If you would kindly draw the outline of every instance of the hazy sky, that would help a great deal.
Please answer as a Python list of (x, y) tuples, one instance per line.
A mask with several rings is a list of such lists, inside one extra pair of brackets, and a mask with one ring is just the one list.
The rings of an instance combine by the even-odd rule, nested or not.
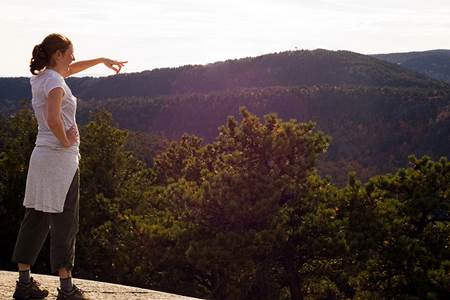
[[(63, 33), (71, 39), (74, 45), (76, 61), (100, 57), (130, 61), (122, 72), (134, 72), (163, 67), (171, 67), (189, 64), (203, 64), (231, 59), (297, 49), (313, 49), (348, 50), (366, 54), (428, 50), (433, 49), (450, 49), (450, 1), (446, 0), (300, 0), (136, 0), (118, 1), (93, 0), (62, 1), (44, 0), (34, 1), (17, 0), (1, 2), (0, 7), (0, 76), (31, 76), (28, 65), (33, 47), (44, 39), (47, 34), (54, 32)], [(114, 72), (101, 64), (78, 75), (110, 76)]]

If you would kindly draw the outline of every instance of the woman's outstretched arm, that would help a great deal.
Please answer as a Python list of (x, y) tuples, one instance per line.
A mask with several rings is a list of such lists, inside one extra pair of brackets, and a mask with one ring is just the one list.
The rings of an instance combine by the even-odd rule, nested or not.
[[(124, 64), (128, 62), (129, 61), (123, 61), (121, 62), (113, 60), (106, 58), (95, 58), (97, 59), (86, 60), (75, 62), (69, 65), (69, 68), (67, 73), (65, 77), (78, 73), (82, 71), (98, 64), (101, 63), (115, 71), (116, 71), (116, 74), (119, 73)], [(118, 67), (113, 67), (116, 66)]]

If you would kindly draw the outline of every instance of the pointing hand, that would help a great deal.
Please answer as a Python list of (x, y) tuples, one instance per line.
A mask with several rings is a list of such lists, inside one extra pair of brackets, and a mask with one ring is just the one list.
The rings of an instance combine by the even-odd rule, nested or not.
[[(117, 61), (106, 58), (104, 58), (103, 61), (104, 65), (113, 70), (118, 74), (125, 63), (128, 63), (128, 61)], [(115, 67), (116, 66), (118, 67)]]

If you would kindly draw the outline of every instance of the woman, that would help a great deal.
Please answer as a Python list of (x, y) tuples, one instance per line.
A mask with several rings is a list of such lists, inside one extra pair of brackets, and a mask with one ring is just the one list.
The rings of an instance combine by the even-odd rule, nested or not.
[(38, 283), (30, 275), (30, 266), (33, 265), (50, 230), (50, 257), (52, 273), (58, 272), (60, 277), (60, 286), (57, 299), (88, 299), (83, 295), (83, 291), (73, 284), (71, 271), (74, 265), (75, 243), (79, 218), (79, 161), (81, 157), (79, 151), (80, 139), (75, 117), (77, 104), (77, 98), (73, 96), (64, 79), (69, 76), (101, 63), (119, 73), (126, 61), (120, 62), (105, 58), (100, 58), (72, 63), (75, 59), (72, 41), (60, 34), (49, 34), (41, 44), (34, 47), (30, 64), (30, 70), (33, 75), (30, 81), (32, 88), (32, 106), (38, 122), (38, 132), (34, 149), (30, 159), (23, 205), (27, 208), (17, 238), (12, 260), (18, 263), (19, 277), (13, 297), (17, 299), (44, 298), (48, 295), (48, 291), (40, 288)]

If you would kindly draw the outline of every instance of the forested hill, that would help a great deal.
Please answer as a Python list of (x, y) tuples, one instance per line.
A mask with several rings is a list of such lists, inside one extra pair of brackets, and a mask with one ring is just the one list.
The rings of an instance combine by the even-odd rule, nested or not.
[[(348, 170), (356, 170), (358, 177), (364, 180), (372, 176), (388, 172), (405, 165), (407, 156), (412, 153), (419, 156), (426, 154), (436, 159), (450, 154), (450, 91), (445, 89), (371, 87), (314, 85), (306, 87), (286, 87), (246, 88), (206, 93), (191, 93), (153, 97), (127, 97), (111, 98), (100, 101), (93, 99), (80, 102), (76, 119), (82, 124), (88, 123), (90, 112), (102, 107), (112, 113), (118, 127), (141, 132), (156, 133), (177, 140), (185, 133), (194, 134), (203, 138), (208, 142), (212, 142), (219, 134), (218, 127), (227, 122), (227, 116), (232, 115), (239, 119), (239, 107), (244, 106), (260, 117), (273, 111), (284, 120), (294, 119), (303, 122), (311, 120), (317, 122), (317, 128), (332, 136), (330, 147), (319, 166), (323, 174), (331, 175), (337, 184), (345, 184)], [(146, 161), (152, 160), (147, 156)]]
[[(73, 77), (66, 79), (75, 95), (83, 99), (96, 98), (101, 99), (110, 97), (170, 95), (191, 92), (207, 92), (238, 88), (257, 87), (313, 85), (313, 84), (382, 86), (395, 87), (420, 87), (437, 88), (449, 86), (441, 82), (434, 81), (428, 77), (403, 68), (395, 64), (389, 63), (370, 56), (347, 51), (330, 51), (322, 49), (312, 50), (289, 51), (246, 58), (230, 60), (203, 65), (188, 65), (175, 68), (164, 68), (136, 73), (127, 73), (98, 78), (86, 77), (81, 78)], [(0, 101), (5, 99), (14, 100), (31, 98), (28, 77), (19, 78), (0, 78)]]
[(450, 83), (450, 50), (438, 49), (439, 50), (434, 50), (418, 52), (392, 53), (386, 54), (379, 54), (373, 55), (373, 57), (386, 61), (397, 64), (403, 67), (423, 74), (435, 79), (445, 81)]

